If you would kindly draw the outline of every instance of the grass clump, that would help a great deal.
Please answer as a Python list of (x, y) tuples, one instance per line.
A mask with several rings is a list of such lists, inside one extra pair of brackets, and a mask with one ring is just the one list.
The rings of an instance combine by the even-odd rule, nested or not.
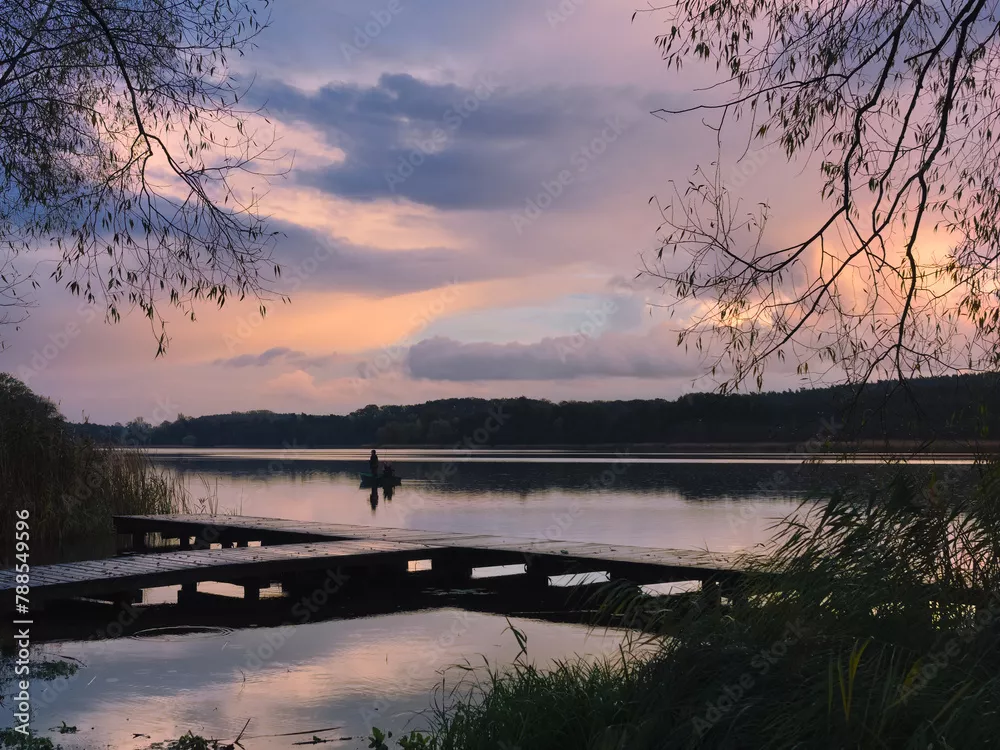
[(973, 748), (994, 746), (1000, 719), (1000, 474), (990, 467), (972, 493), (959, 497), (900, 478), (881, 490), (842, 493), (785, 521), (778, 530), (767, 563), (754, 562), (754, 575), (729, 592), (723, 607), (670, 605), (625, 588), (605, 591), (606, 606), (649, 634), (641, 649), (624, 649), (618, 659), (564, 662), (544, 671), (519, 661), (502, 670), (487, 670), (447, 697), (433, 714), (427, 746), (439, 750), (518, 748), (522, 750), (685, 748)]
[[(162, 743), (154, 743), (150, 746), (151, 750), (218, 750), (220, 747), (220, 741), (206, 738), (189, 731), (179, 738)], [(231, 743), (228, 747), (232, 747)]]
[(51, 401), (35, 394), (22, 382), (6, 373), (0, 373), (0, 485), (5, 489), (0, 495), (0, 538), (4, 542), (0, 558), (5, 565), (11, 564), (14, 550), (15, 511), (28, 509), (32, 557), (98, 536), (108, 537), (112, 532), (112, 515), (120, 513), (170, 513), (183, 501), (183, 488), (179, 482), (157, 469), (143, 451), (135, 448), (102, 448), (76, 435)]
[(45, 681), (49, 681), (61, 678), (69, 678), (78, 672), (80, 668), (80, 664), (63, 660), (45, 660), (33, 662), (31, 666), (31, 672), (33, 679)]
[(12, 750), (58, 750), (59, 746), (54, 744), (50, 739), (36, 736), (32, 734), (25, 735), (12, 728), (0, 729), (0, 748), (9, 748)]

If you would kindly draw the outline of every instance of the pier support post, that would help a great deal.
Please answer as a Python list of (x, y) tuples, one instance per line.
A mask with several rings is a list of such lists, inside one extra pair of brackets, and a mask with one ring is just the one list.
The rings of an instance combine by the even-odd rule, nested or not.
[(261, 581), (257, 579), (246, 579), (238, 583), (243, 586), (244, 592), (244, 600), (250, 602), (256, 602), (260, 600)]
[(179, 542), (180, 540), (180, 550), (191, 550), (191, 540), (190, 536), (181, 536)]
[(721, 585), (715, 580), (709, 579), (703, 581), (701, 587), (701, 602), (704, 607), (708, 609), (716, 609), (721, 607), (722, 591)]
[(733, 604), (740, 607), (744, 606), (748, 603), (746, 587), (738, 583), (726, 586), (722, 590), (722, 594)]
[(380, 587), (392, 587), (406, 582), (409, 574), (407, 561), (403, 560), (398, 562), (388, 563), (382, 563), (357, 569), (353, 575), (357, 580), (365, 585)]
[(107, 599), (115, 606), (124, 606), (142, 602), (142, 589), (137, 590), (128, 590), (111, 593)]
[(450, 550), (440, 554), (431, 555), (432, 564), (431, 573), (428, 579), (436, 585), (459, 588), (469, 586), (473, 580), (472, 576), (476, 561), (474, 556), (465, 551), (457, 550)]
[(182, 605), (190, 602), (198, 594), (196, 582), (192, 582), (183, 584), (177, 594), (177, 602)]
[(473, 568), (466, 566), (456, 566), (446, 570), (443, 577), (445, 582), (451, 586), (456, 587), (463, 587), (471, 585), (473, 578)]
[(549, 582), (549, 575), (542, 565), (529, 560), (525, 565), (526, 572), (524, 580), (529, 588), (533, 590), (548, 588)]

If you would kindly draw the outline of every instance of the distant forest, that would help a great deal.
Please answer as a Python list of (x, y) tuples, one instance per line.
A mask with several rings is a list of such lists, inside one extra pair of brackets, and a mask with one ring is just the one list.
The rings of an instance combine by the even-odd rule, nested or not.
[(155, 446), (226, 447), (283, 447), (440, 446), (444, 447), (732, 444), (762, 443), (792, 445), (810, 441), (947, 440), (960, 442), (993, 438), (1000, 433), (996, 375), (963, 375), (912, 380), (906, 390), (893, 383), (871, 384), (859, 394), (846, 386), (754, 394), (692, 394), (673, 400), (554, 402), (524, 398), (487, 400), (468, 398), (447, 399), (406, 406), (370, 405), (346, 415), (281, 414), (268, 411), (237, 412), (192, 418), (181, 415), (175, 421), (152, 425), (138, 418), (125, 425), (77, 424), (73, 428), (101, 443), (140, 443)]

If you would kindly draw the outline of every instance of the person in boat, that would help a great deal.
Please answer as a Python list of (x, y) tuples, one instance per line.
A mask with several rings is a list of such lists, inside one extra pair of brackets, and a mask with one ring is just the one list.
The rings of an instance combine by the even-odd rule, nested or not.
[(369, 461), (370, 474), (371, 474), (373, 480), (378, 479), (378, 472), (379, 460), (375, 449), (372, 449)]
[(391, 465), (387, 463), (383, 463), (383, 468), (382, 479), (391, 482), (394, 478), (394, 471)]

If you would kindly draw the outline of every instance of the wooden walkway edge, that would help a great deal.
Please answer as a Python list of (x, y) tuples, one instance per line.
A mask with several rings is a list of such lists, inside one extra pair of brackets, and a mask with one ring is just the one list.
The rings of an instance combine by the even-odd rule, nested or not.
[[(182, 586), (182, 592), (193, 593), (197, 583), (211, 581), (243, 585), (246, 599), (256, 599), (260, 590), (278, 581), (287, 589), (315, 587), (331, 577), (371, 586), (406, 579), (413, 561), (428, 560), (434, 579), (452, 583), (469, 583), (474, 568), (523, 563), (529, 577), (544, 584), (549, 576), (598, 572), (639, 584), (691, 580), (727, 585), (745, 573), (740, 556), (695, 551), (416, 530), (236, 516), (199, 515), (117, 516), (114, 520), (117, 533), (132, 535), (135, 550), (146, 551), (147, 534), (180, 540), (181, 550), (136, 554), (106, 559), (33, 567), (30, 572), (32, 605), (40, 605), (46, 600), (81, 598), (127, 601), (138, 590), (168, 586)], [(14, 570), (1, 570), (0, 592), (12, 592), (16, 585)]]
[(279, 543), (283, 540), (370, 540), (419, 543), (472, 552), (509, 552), (518, 555), (540, 556), (556, 554), (607, 562), (642, 563), (686, 569), (700, 577), (726, 572), (739, 573), (745, 569), (744, 556), (738, 554), (662, 548), (649, 548), (626, 545), (537, 539), (533, 538), (393, 528), (229, 515), (190, 514), (118, 516), (114, 519), (116, 530), (123, 534), (160, 534), (162, 538), (201, 541), (202, 544), (259, 541), (265, 544)]

